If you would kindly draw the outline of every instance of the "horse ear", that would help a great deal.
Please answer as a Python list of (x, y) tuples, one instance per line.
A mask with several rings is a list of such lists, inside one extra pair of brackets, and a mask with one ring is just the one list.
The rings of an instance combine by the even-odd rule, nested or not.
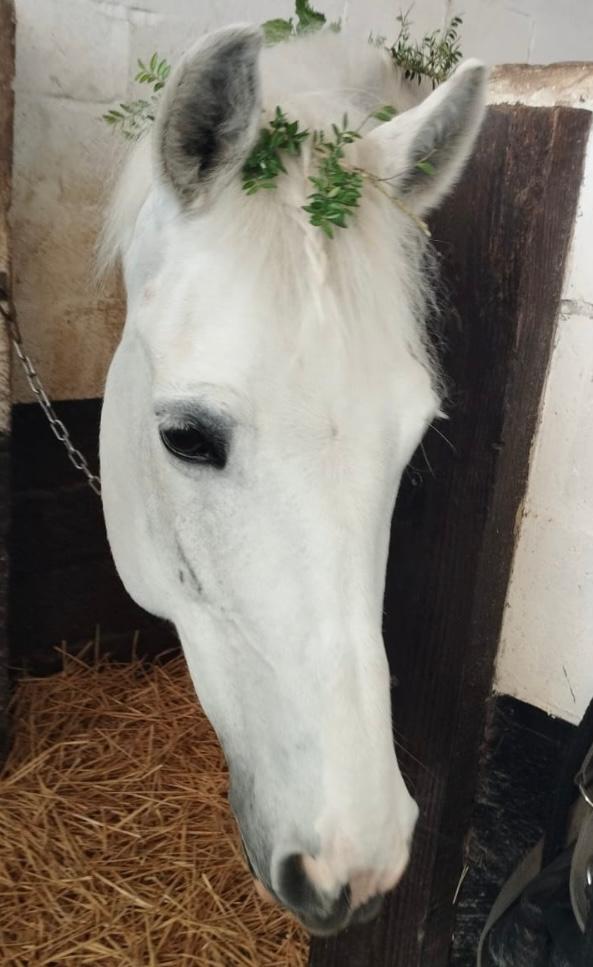
[(434, 91), (420, 104), (375, 129), (365, 140), (379, 148), (379, 174), (388, 179), (394, 191), (418, 214), (423, 214), (437, 205), (458, 179), (471, 152), (482, 121), (485, 105), (486, 69), (479, 61), (469, 60), (459, 67), (451, 78)]
[(188, 207), (221, 190), (238, 172), (246, 159), (258, 133), (261, 108), (258, 60), (262, 39), (260, 29), (249, 25), (236, 25), (209, 34), (190, 49), (167, 82), (157, 116), (154, 132), (158, 162), (163, 178), (173, 189), (184, 206)]

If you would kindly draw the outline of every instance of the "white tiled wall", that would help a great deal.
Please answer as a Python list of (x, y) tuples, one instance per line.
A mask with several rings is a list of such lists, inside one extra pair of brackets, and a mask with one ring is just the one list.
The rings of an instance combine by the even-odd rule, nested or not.
[[(131, 94), (136, 59), (157, 50), (171, 59), (205, 30), (237, 20), (257, 21), (291, 14), (290, 0), (17, 0), (17, 50), (14, 225), (17, 304), (27, 343), (54, 398), (79, 398), (101, 395), (104, 376), (122, 321), (121, 295), (112, 281), (99, 289), (92, 283), (92, 255), (106, 179), (112, 168), (117, 141), (99, 117), (109, 106)], [(569, 277), (565, 289), (565, 315), (560, 324), (510, 591), (498, 669), (498, 687), (571, 719), (578, 717), (593, 686), (593, 300), (591, 251), (593, 247), (593, 153)], [(463, 52), (492, 64), (512, 61), (543, 62), (593, 59), (593, 0), (417, 0), (411, 14), (419, 32), (442, 25), (454, 12), (464, 13)], [(317, 0), (331, 19), (343, 16), (353, 29), (394, 36), (396, 12), (410, 3), (394, 0)], [(16, 379), (17, 399), (29, 399), (21, 379)], [(586, 96), (579, 106), (593, 107), (593, 95)]]

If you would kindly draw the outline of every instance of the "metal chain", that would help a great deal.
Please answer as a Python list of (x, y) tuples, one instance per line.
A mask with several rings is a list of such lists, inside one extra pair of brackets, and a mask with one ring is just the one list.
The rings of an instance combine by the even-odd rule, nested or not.
[(25, 351), (21, 332), (17, 319), (14, 303), (0, 291), (0, 312), (5, 322), (17, 356), (20, 361), (29, 386), (46, 417), (53, 434), (66, 450), (69, 459), (75, 468), (85, 476), (90, 487), (96, 495), (101, 496), (101, 485), (100, 478), (92, 472), (85, 457), (73, 444), (67, 428), (57, 415), (31, 359)]

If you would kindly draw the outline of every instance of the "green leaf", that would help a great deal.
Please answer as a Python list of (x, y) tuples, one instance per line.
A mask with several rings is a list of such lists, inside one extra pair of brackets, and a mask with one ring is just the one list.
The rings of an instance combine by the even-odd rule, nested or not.
[(331, 218), (332, 223), (342, 228), (347, 228), (346, 216), (345, 212), (341, 211)]
[(416, 163), (415, 167), (427, 175), (433, 175), (435, 172), (435, 167), (430, 161), (426, 160), (422, 160)]
[(380, 121), (385, 122), (389, 121), (393, 119), (397, 113), (396, 109), (390, 105), (385, 105), (374, 112), (371, 116), (376, 119)]
[(288, 40), (293, 34), (293, 24), (292, 19), (286, 20), (279, 18), (270, 20), (262, 24), (262, 28), (264, 35), (264, 42), (269, 45), (273, 45)]
[(313, 9), (310, 4), (309, 0), (296, 0), (295, 6), (295, 10), (298, 20), (298, 25), (297, 30), (300, 32), (307, 32), (321, 29), (326, 24), (326, 18), (324, 14)]

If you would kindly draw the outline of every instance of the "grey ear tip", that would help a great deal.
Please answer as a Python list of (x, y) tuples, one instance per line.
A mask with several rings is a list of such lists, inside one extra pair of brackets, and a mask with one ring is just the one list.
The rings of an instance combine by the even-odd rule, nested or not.
[(211, 54), (223, 52), (230, 49), (239, 47), (248, 52), (250, 56), (257, 57), (263, 44), (263, 32), (259, 26), (248, 22), (228, 25), (206, 34), (197, 40), (184, 54), (183, 63), (191, 63), (197, 58), (202, 58)]
[(489, 71), (487, 66), (481, 61), (474, 58), (466, 60), (459, 65), (453, 75), (453, 78), (463, 78), (468, 81), (471, 79), (476, 85), (480, 83), (486, 83)]
[(477, 58), (468, 58), (463, 60), (456, 69), (455, 73), (462, 73), (466, 71), (476, 71), (480, 70), (484, 72), (488, 69), (487, 68), (484, 62)]
[(260, 81), (258, 67), (259, 52), (262, 44), (262, 31), (254, 25), (240, 23), (206, 34), (185, 54), (166, 88), (159, 109), (154, 137), (158, 161), (163, 175), (176, 192), (183, 206), (190, 207), (200, 198), (205, 199), (216, 183), (218, 190), (238, 172), (250, 148), (260, 115)]
[(483, 109), (486, 99), (488, 77), (489, 71), (484, 63), (476, 59), (471, 59), (462, 63), (451, 77), (452, 89), (456, 89), (461, 97), (470, 99), (475, 106)]
[(247, 22), (230, 25), (217, 32), (221, 41), (226, 41), (230, 43), (241, 41), (253, 48), (255, 50), (259, 50), (263, 43), (263, 32), (260, 26)]

